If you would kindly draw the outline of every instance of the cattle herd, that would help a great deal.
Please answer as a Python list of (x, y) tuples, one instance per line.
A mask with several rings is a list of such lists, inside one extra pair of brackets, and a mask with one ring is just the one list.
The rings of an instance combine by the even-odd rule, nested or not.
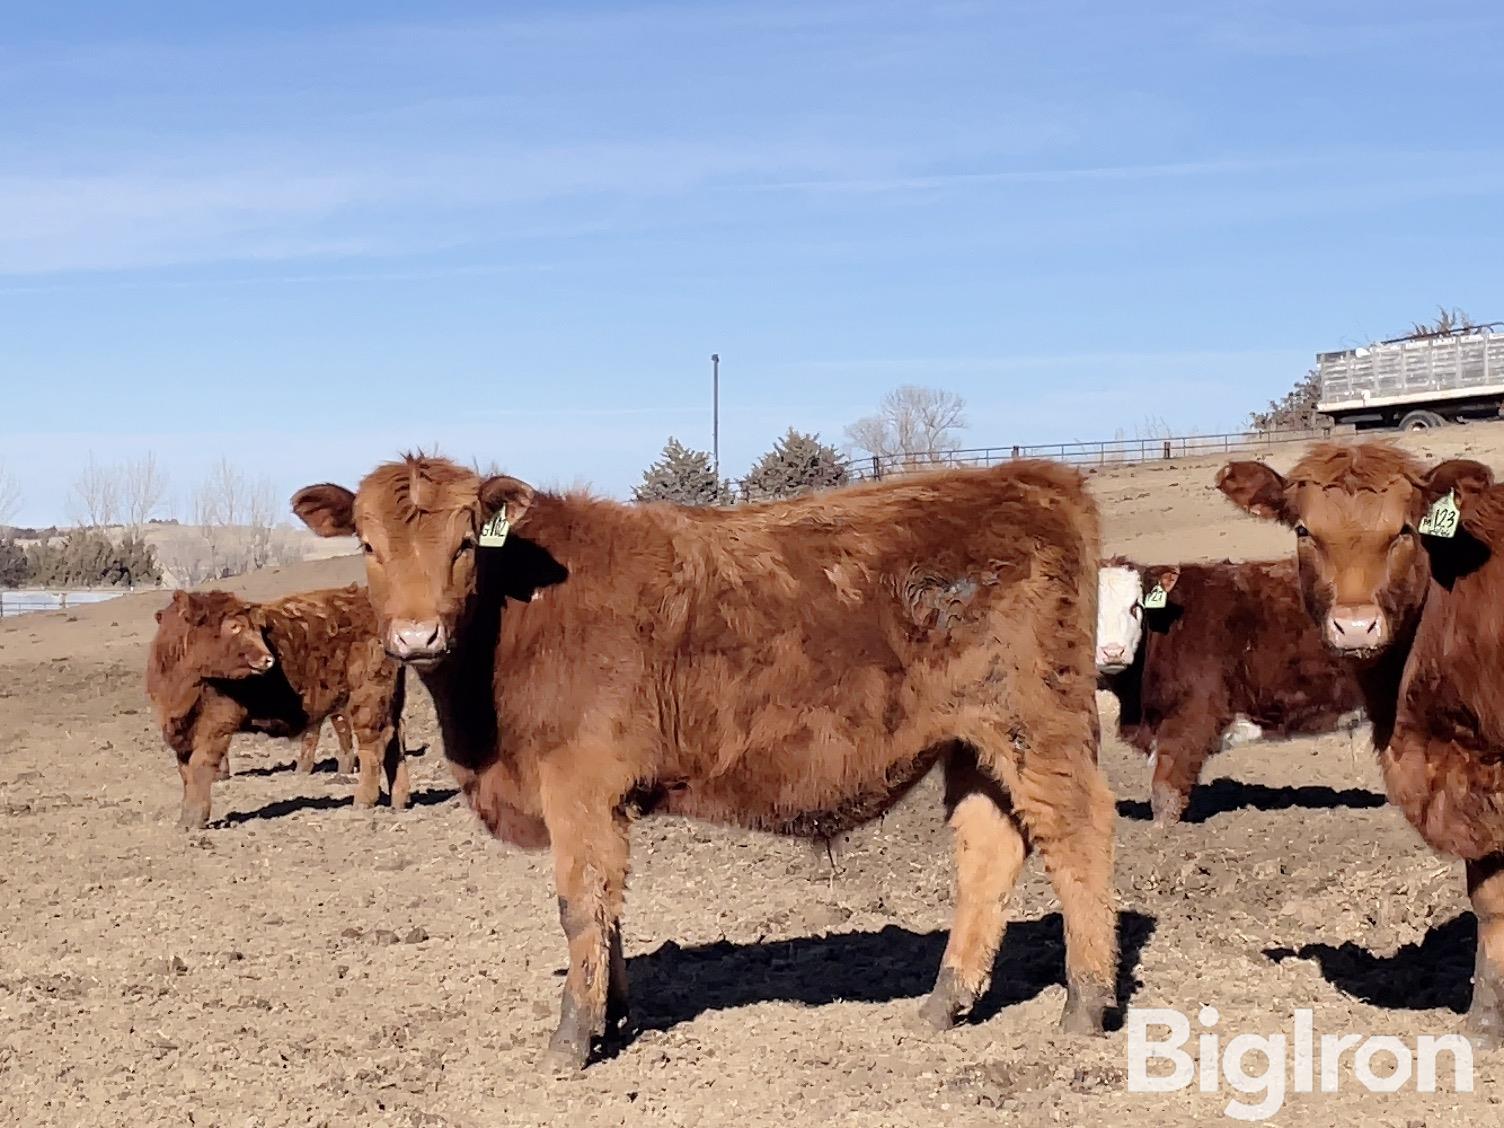
[(468, 804), (494, 836), (524, 849), (550, 849), (569, 964), (547, 1066), (569, 1072), (584, 1065), (595, 1041), (626, 1027), (628, 999), (621, 933), (632, 821), (657, 812), (824, 840), (881, 816), (937, 766), (954, 841), (956, 900), (951, 933), (923, 1019), (949, 1027), (984, 991), (1003, 935), (1008, 897), (1030, 852), (1040, 853), (1066, 921), (1066, 1030), (1097, 1033), (1118, 1001), (1113, 866), (1115, 804), (1098, 761), (1097, 689), (1117, 697), (1122, 738), (1150, 758), (1154, 821), (1167, 828), (1181, 817), (1209, 755), (1238, 741), (1331, 731), (1367, 718), (1390, 798), (1433, 849), (1462, 860), (1479, 927), (1470, 1032), (1483, 1041), (1504, 1038), (1504, 700), (1496, 690), (1504, 660), (1504, 564), (1490, 550), (1504, 541), (1504, 492), (1483, 464), (1458, 459), (1428, 468), (1390, 444), (1318, 445), (1284, 477), (1259, 461), (1228, 464), (1214, 483), (1238, 507), (1294, 530), (1292, 558), (1258, 562), (1147, 564), (1102, 556), (1097, 509), (1077, 471), (1040, 460), (936, 471), (734, 509), (623, 504), (578, 493), (551, 493), (418, 454), (379, 466), (354, 491), (324, 483), (297, 492), (292, 509), (316, 534), (359, 538), (368, 584), (251, 604), (223, 592), (177, 593), (159, 615), (145, 687), (183, 780), (182, 824), (203, 828), (235, 732), (303, 738), (307, 767), (326, 719), (359, 759), (356, 805), (410, 800), (401, 731), (405, 670), (421, 678), (435, 704), (446, 757)]

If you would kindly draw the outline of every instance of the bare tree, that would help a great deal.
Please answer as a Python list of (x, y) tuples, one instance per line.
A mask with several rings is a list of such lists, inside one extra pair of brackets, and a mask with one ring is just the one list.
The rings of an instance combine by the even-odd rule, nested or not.
[(849, 448), (880, 458), (886, 466), (915, 466), (942, 461), (945, 455), (960, 448), (959, 432), (966, 427), (964, 399), (955, 393), (912, 385), (905, 385), (887, 393), (880, 402), (877, 412), (858, 420), (845, 429)]
[(1438, 315), (1433, 322), (1413, 322), (1409, 335), (1417, 337), (1427, 337), (1444, 336), (1455, 332), (1469, 330), (1476, 328), (1475, 324), (1466, 312), (1454, 307), (1450, 310), (1438, 305)]
[(176, 582), (190, 584), (215, 580), (269, 566), (292, 562), (303, 557), (299, 540), (277, 522), (278, 509), (276, 488), (268, 478), (253, 479), (223, 456), (191, 494), (191, 518), (197, 534), (172, 540), (170, 549), (164, 547), (164, 561)]
[(95, 528), (102, 528), (114, 524), (119, 514), (119, 499), (118, 472), (116, 468), (99, 463), (91, 452), (84, 470), (74, 479), (69, 501), (69, 517), (75, 524)]
[(0, 460), (0, 525), (8, 524), (16, 515), (20, 508), (21, 496), (19, 483), (13, 472), (9, 469), (4, 460)]
[(127, 526), (133, 535), (140, 535), (167, 495), (167, 479), (157, 462), (154, 453), (149, 452), (139, 458), (124, 464), (119, 475), (120, 486), (123, 496), (123, 508)]

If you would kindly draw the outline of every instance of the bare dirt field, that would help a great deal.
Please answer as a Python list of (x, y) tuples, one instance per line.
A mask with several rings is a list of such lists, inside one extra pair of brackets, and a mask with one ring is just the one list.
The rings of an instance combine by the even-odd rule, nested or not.
[[(1222, 1122), (1230, 1092), (1128, 1093), (1124, 1033), (1080, 1041), (1055, 1032), (1063, 999), (1061, 917), (1037, 862), (1021, 884), (992, 989), (971, 1024), (937, 1036), (913, 1017), (938, 968), (950, 911), (950, 847), (932, 780), (884, 821), (858, 833), (834, 859), (804, 844), (662, 819), (638, 824), (625, 938), (640, 1033), (573, 1080), (552, 1081), (533, 1068), (553, 1023), (565, 959), (547, 858), (495, 846), (454, 796), (426, 699), (415, 693), (407, 742), (430, 747), (415, 763), (416, 805), (410, 812), (352, 810), (353, 779), (337, 777), (327, 753), (314, 776), (293, 775), (294, 745), (242, 737), (233, 750), (235, 777), (215, 786), (215, 824), (192, 835), (174, 827), (181, 785), (151, 722), (140, 678), (159, 594), (0, 622), (0, 1121), (17, 1125), (387, 1125), (422, 1128), (528, 1125), (1023, 1124), (1178, 1126)], [(1134, 1007), (1217, 1008), (1225, 1034), (1289, 1031), (1294, 1008), (1313, 1008), (1316, 1032), (1416, 1036), (1454, 1032), (1469, 994), (1473, 929), (1458, 866), (1435, 858), (1385, 802), (1363, 731), (1356, 736), (1247, 746), (1216, 757), (1182, 827), (1159, 833), (1148, 823), (1146, 765), (1110, 736), (1102, 753), (1120, 802), (1118, 870), (1125, 995)], [(1094, 476), (1112, 548), (1147, 561), (1283, 555), (1289, 535), (1239, 515), (1210, 488), (1217, 461), (1106, 469)], [(1473, 1094), (1368, 1093), (1345, 1071), (1339, 1093), (1290, 1096), (1274, 1124), (1422, 1126), (1503, 1123), (1504, 1053), (1478, 1053)], [(360, 560), (338, 557), (256, 575), (231, 586), (258, 598), (357, 579)], [(1460, 428), (1411, 444), (1435, 457), (1466, 452), (1504, 470), (1504, 425)]]

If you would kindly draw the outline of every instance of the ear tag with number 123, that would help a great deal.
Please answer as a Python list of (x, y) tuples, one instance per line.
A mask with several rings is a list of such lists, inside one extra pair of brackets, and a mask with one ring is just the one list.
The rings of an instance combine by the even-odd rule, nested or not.
[(505, 507), (501, 507), (483, 526), (479, 536), (478, 542), (481, 546), (491, 548), (498, 548), (504, 545), (509, 531), (509, 524), (507, 519)]
[(1451, 538), (1455, 536), (1459, 524), (1460, 512), (1453, 492), (1449, 492), (1434, 503), (1418, 526), (1418, 533), (1444, 538)]
[(1146, 609), (1164, 609), (1167, 604), (1167, 594), (1162, 585), (1157, 583), (1142, 599), (1142, 606)]

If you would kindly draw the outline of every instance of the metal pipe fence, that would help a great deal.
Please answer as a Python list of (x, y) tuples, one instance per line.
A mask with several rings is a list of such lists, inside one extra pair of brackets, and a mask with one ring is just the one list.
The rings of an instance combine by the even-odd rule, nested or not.
[(1331, 438), (1331, 428), (1269, 432), (1252, 432), (1010, 446), (961, 449), (945, 452), (852, 458), (844, 464), (851, 480), (871, 480), (940, 467), (993, 465), (1005, 461), (1028, 458), (1049, 459), (1080, 466), (1110, 466), (1199, 457), (1267, 452), (1284, 444)]

